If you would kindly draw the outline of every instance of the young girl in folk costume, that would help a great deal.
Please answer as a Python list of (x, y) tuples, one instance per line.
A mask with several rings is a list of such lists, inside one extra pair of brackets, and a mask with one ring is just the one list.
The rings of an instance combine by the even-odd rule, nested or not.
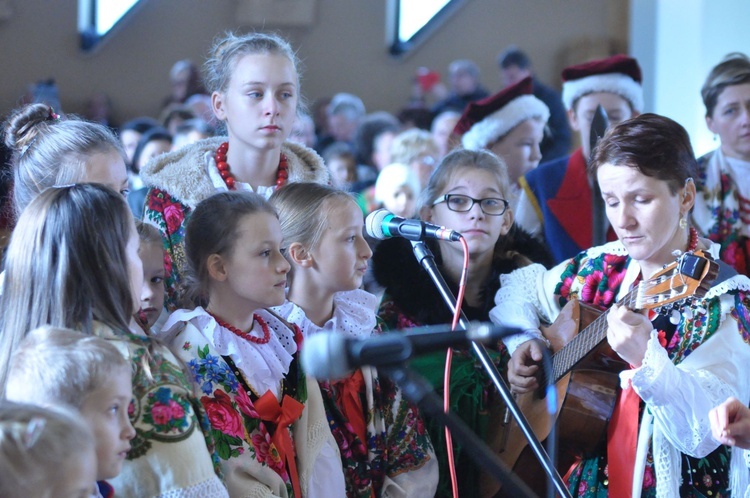
[(89, 498), (97, 495), (96, 481), (97, 463), (93, 435), (79, 417), (66, 410), (52, 410), (32, 405), (15, 403), (5, 400), (0, 400), (0, 483), (0, 495), (4, 498), (46, 498), (50, 497)]
[(259, 195), (247, 192), (218, 193), (201, 202), (196, 208), (187, 227), (186, 243), (191, 289), (203, 307), (177, 310), (169, 318), (160, 335), (189, 367), (202, 394), (201, 400), (208, 414), (230, 496), (329, 497), (342, 496), (345, 490), (339, 453), (327, 423), (320, 390), (314, 380), (306, 378), (298, 364), (298, 350), (302, 337), (299, 331), (265, 308), (283, 303), (289, 265), (280, 252), (282, 236), (277, 216), (271, 205)]
[(168, 313), (164, 308), (165, 289), (164, 284), (164, 253), (161, 236), (156, 228), (136, 219), (136, 227), (140, 242), (138, 253), (143, 265), (143, 284), (139, 304), (138, 317), (147, 332), (159, 331), (168, 317)]
[(138, 253), (139, 242), (132, 216), (124, 199), (111, 189), (96, 183), (49, 188), (31, 202), (20, 217), (8, 247), (4, 291), (0, 303), (0, 386), (4, 388), (10, 358), (27, 332), (43, 325), (71, 328), (107, 339), (129, 358), (132, 366), (133, 404), (131, 419), (136, 435), (121, 474), (110, 482), (121, 496), (201, 496), (222, 497), (227, 495), (212, 463), (212, 441), (206, 438), (207, 420), (178, 361), (166, 347), (154, 341), (135, 325), (134, 317), (142, 284), (143, 273)]
[[(697, 232), (686, 221), (696, 199), (696, 163), (687, 132), (675, 121), (652, 114), (645, 114), (614, 126), (598, 144), (589, 167), (599, 184), (609, 220), (620, 240), (587, 250), (547, 271), (535, 264), (503, 277), (491, 318), (500, 324), (518, 326), (538, 338), (540, 321), (555, 321), (564, 305), (574, 299), (608, 311), (606, 337), (610, 346), (629, 368), (621, 372), (614, 411), (598, 448), (570, 469), (568, 487), (574, 497), (687, 497), (730, 496), (730, 450), (712, 438), (709, 410), (729, 396), (750, 400), (750, 385), (746, 371), (750, 356), (750, 296), (750, 279), (740, 274), (716, 281), (695, 306), (670, 317), (631, 310), (621, 301), (638, 282), (647, 280), (686, 251), (705, 250), (718, 260), (719, 245), (698, 238)], [(508, 378), (514, 391), (521, 394), (536, 388), (542, 341), (530, 340), (516, 346), (509, 364)], [(564, 341), (554, 327), (546, 332), (546, 338), (556, 345)], [(732, 467), (745, 469), (739, 450), (731, 455)], [(733, 474), (746, 484), (748, 476), (746, 471)], [(680, 283), (679, 274), (671, 280)]]
[(214, 113), (226, 126), (227, 136), (207, 139), (155, 159), (142, 168), (141, 175), (147, 185), (152, 187), (147, 197), (144, 221), (154, 224), (161, 231), (167, 253), (165, 261), (168, 308), (174, 309), (179, 296), (180, 272), (185, 265), (184, 239), (186, 221), (199, 202), (217, 192), (231, 190), (252, 191), (268, 198), (275, 188), (288, 182), (305, 181), (324, 183), (328, 181), (328, 173), (320, 158), (314, 151), (296, 143), (287, 141), (301, 102), (296, 56), (287, 42), (275, 35), (253, 33), (242, 36), (231, 34), (217, 40), (205, 65), (205, 81), (212, 95)]
[[(506, 199), (510, 191), (507, 172), (504, 164), (491, 152), (459, 149), (448, 154), (437, 168), (419, 199), (418, 212), (424, 221), (451, 228), (463, 234), (469, 248), (469, 271), (462, 310), (470, 320), (488, 321), (493, 297), (499, 285), (499, 276), (534, 261), (548, 262), (549, 257), (543, 247), (529, 236), (513, 227), (513, 216)], [(378, 313), (389, 330), (398, 330), (416, 326), (452, 323), (452, 314), (443, 301), (436, 286), (414, 257), (411, 244), (406, 239), (385, 239), (377, 246), (373, 259), (373, 273), (377, 282), (386, 290)], [(503, 415), (504, 409), (494, 386), (470, 353), (455, 351), (453, 357), (450, 391), (451, 409), (478, 435), (499, 452), (502, 433), (498, 421)], [(463, 251), (459, 243), (443, 241), (427, 241), (439, 269), (454, 294), (458, 296), (458, 284), (463, 266)], [(480, 496), (480, 471), (471, 458), (453, 440), (459, 496)], [(445, 435), (442, 425), (426, 416), (427, 425), (439, 460), (441, 478), (438, 496), (452, 496)], [(428, 379), (442, 395), (444, 382), (445, 352), (438, 352), (413, 359), (410, 366)], [(490, 350), (495, 364), (502, 369), (507, 359), (503, 350)]]
[(108, 340), (68, 329), (46, 326), (29, 332), (13, 356), (5, 393), (8, 400), (31, 403), (38, 406), (52, 408), (63, 406), (74, 409), (80, 418), (93, 432), (96, 454), (96, 476), (99, 498), (113, 498), (116, 490), (106, 481), (119, 475), (136, 433), (130, 421), (128, 409), (133, 396), (131, 374), (131, 362)]
[[(376, 317), (377, 299), (372, 294), (359, 290), (372, 253), (362, 235), (364, 216), (353, 198), (345, 192), (323, 185), (298, 183), (286, 186), (273, 194), (270, 200), (279, 213), (286, 257), (293, 265), (287, 303), (276, 309), (280, 315), (299, 326), (305, 337), (321, 332), (337, 332), (352, 338), (368, 338), (377, 327)], [(329, 423), (339, 445), (346, 474), (347, 497), (392, 496), (433, 497), (437, 486), (438, 470), (431, 443), (415, 407), (404, 400), (400, 391), (389, 379), (379, 377), (375, 368), (363, 367), (342, 382), (320, 382)]]

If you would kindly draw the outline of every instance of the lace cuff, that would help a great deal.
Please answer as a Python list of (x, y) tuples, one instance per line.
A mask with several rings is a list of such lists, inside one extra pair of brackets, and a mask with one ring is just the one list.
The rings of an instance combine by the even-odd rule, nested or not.
[(641, 366), (638, 368), (624, 371), (620, 374), (621, 382), (621, 386), (624, 390), (630, 382), (638, 395), (645, 401), (650, 403), (650, 398), (654, 393), (655, 388), (659, 383), (658, 379), (666, 366), (671, 363), (666, 350), (660, 344), (658, 338), (658, 331), (652, 330)]

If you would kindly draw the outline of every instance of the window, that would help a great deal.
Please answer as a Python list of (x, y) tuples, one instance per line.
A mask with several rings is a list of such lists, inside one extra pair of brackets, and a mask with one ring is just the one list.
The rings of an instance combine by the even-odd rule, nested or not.
[(108, 35), (133, 8), (141, 0), (79, 0), (79, 16), (78, 27), (81, 43), (81, 49), (85, 51), (91, 51)]
[(391, 0), (389, 5), (390, 9), (388, 20), (389, 26), (388, 31), (393, 34), (389, 37), (389, 50), (392, 56), (402, 56), (417, 46), (438, 28), (438, 27), (467, 0)]

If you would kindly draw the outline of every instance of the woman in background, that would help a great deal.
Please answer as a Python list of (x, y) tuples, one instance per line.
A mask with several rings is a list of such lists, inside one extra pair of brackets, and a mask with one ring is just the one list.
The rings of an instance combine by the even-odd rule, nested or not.
[(692, 222), (702, 235), (721, 245), (721, 259), (731, 265), (740, 273), (750, 276), (750, 59), (743, 53), (732, 53), (711, 70), (701, 91), (706, 111), (706, 122), (708, 127), (720, 140), (720, 147), (698, 159), (699, 172), (696, 182), (698, 193), (692, 215)]

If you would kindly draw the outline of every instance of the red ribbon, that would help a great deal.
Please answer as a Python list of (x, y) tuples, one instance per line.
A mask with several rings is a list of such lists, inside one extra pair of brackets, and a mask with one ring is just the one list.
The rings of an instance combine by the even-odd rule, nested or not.
[(344, 415), (353, 429), (355, 434), (359, 437), (363, 445), (367, 445), (366, 432), (366, 426), (364, 409), (360, 395), (364, 389), (364, 378), (361, 370), (359, 369), (347, 378), (336, 383), (339, 388), (337, 395), (337, 403), (341, 408)]
[(618, 392), (618, 401), (608, 426), (607, 443), (608, 474), (609, 488), (608, 498), (628, 498), (632, 496), (633, 480), (638, 432), (640, 398), (631, 386)]
[(284, 395), (281, 405), (277, 400), (275, 395), (269, 390), (255, 402), (255, 408), (262, 421), (270, 422), (276, 425), (276, 429), (272, 437), (272, 442), (276, 448), (280, 457), (288, 467), (295, 497), (301, 497), (298, 472), (296, 466), (294, 447), (288, 427), (302, 415), (304, 405), (288, 395)]

